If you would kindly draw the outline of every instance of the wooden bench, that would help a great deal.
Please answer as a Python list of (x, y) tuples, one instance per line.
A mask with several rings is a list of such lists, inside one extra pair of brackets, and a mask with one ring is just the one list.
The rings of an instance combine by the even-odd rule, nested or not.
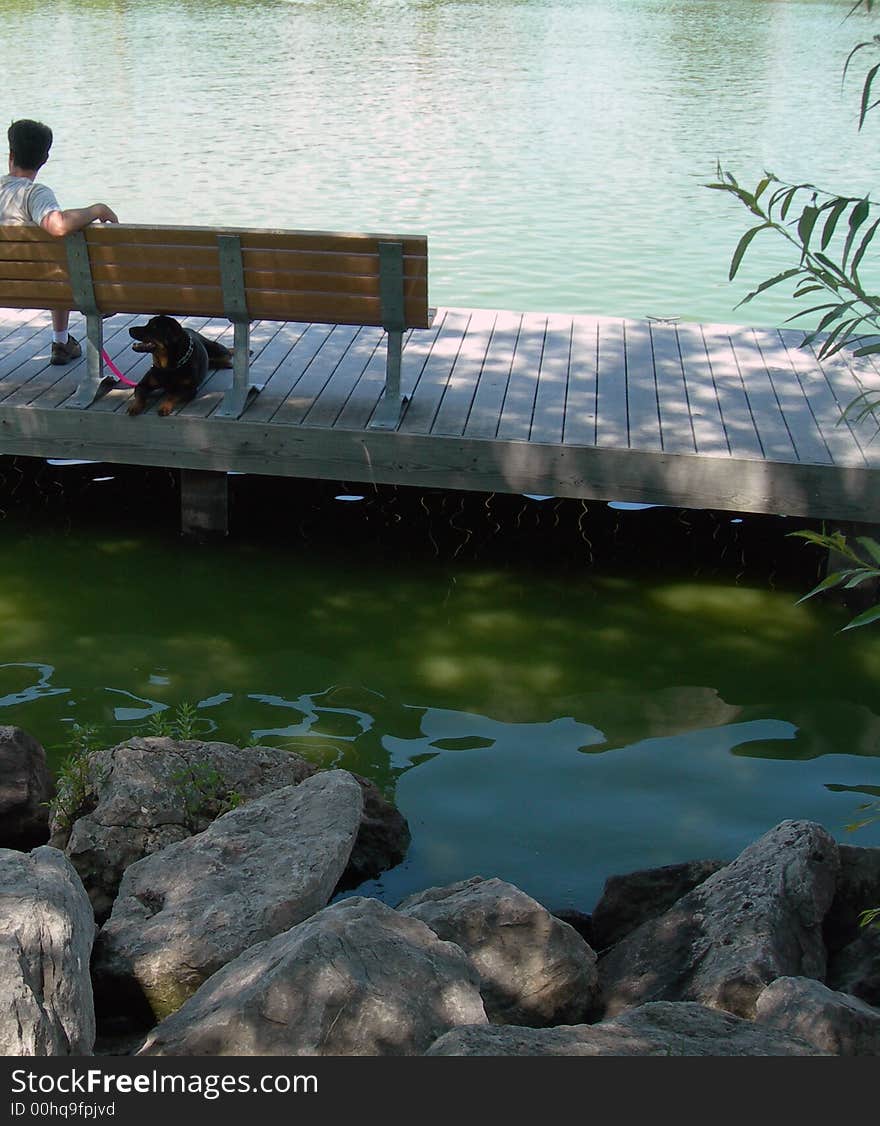
[(0, 225), (0, 307), (78, 310), (86, 316), (86, 379), (64, 405), (83, 410), (115, 382), (103, 370), (103, 317), (116, 313), (154, 315), (227, 317), (234, 326), (233, 384), (215, 413), (237, 419), (263, 386), (250, 382), (249, 337), (251, 322), (264, 320), (382, 327), (387, 334), (386, 382), (372, 426), (395, 427), (406, 399), (401, 393), (401, 360), (403, 333), (410, 328), (430, 328), (433, 313), (427, 305), (427, 238), (309, 231), (116, 224), (93, 225), (63, 239), (54, 238), (38, 227)]

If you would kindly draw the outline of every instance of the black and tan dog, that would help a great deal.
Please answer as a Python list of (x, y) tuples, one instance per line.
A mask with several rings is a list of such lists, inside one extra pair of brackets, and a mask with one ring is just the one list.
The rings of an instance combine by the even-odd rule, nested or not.
[(145, 409), (151, 394), (161, 391), (165, 393), (158, 407), (158, 415), (168, 416), (174, 408), (191, 400), (195, 395), (209, 368), (232, 368), (234, 355), (228, 348), (181, 325), (175, 318), (165, 315), (158, 315), (151, 318), (146, 325), (132, 327), (128, 329), (135, 342), (132, 346), (134, 351), (151, 353), (153, 365), (136, 386), (127, 409), (129, 415), (137, 415)]

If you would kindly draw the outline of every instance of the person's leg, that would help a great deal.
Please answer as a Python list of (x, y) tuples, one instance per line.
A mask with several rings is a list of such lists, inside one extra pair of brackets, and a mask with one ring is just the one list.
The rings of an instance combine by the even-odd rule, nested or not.
[(83, 353), (80, 344), (70, 336), (68, 330), (69, 310), (52, 310), (53, 338), (50, 363), (55, 364), (63, 364), (80, 357)]

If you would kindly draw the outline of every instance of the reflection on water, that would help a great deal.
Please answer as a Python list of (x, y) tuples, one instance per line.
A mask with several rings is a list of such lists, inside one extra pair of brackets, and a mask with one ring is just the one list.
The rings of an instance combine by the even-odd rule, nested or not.
[(869, 630), (840, 634), (847, 611), (817, 601), (795, 605), (815, 579), (813, 548), (787, 536), (791, 521), (661, 509), (619, 510), (605, 505), (386, 489), (340, 505), (345, 483), (231, 479), (233, 536), (222, 544), (193, 546), (177, 539), (174, 488), (166, 473), (120, 467), (114, 481), (91, 488), (103, 466), (36, 467), (21, 460), (0, 475), (0, 570), (0, 722), (21, 725), (41, 741), (58, 764), (76, 723), (96, 726), (107, 745), (175, 719), (183, 703), (195, 706), (190, 728), (195, 737), (290, 748), (322, 766), (342, 766), (371, 778), (397, 800), (414, 833), (406, 862), (367, 889), (393, 902), (417, 888), (478, 874), (508, 878), (548, 904), (590, 910), (610, 873), (696, 858), (727, 858), (784, 818), (811, 818), (852, 843), (880, 844), (880, 825), (846, 834), (860, 804), (880, 791), (880, 635)]

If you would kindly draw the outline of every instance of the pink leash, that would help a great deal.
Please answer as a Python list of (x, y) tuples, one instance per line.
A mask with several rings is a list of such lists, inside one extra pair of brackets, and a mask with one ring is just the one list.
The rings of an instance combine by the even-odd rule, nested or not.
[(123, 383), (131, 387), (136, 387), (137, 383), (131, 381), (122, 374), (107, 354), (106, 350), (102, 349), (103, 360), (114, 376)]

